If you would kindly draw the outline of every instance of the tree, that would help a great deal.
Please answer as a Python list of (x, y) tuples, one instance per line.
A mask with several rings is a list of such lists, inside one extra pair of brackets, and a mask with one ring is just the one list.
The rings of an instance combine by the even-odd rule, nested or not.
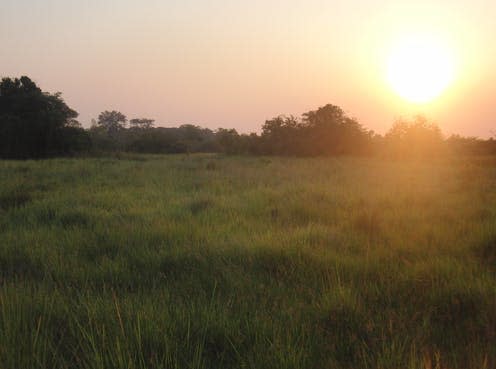
[(240, 137), (238, 133), (235, 129), (230, 129), (220, 128), (215, 132), (220, 151), (227, 154), (234, 154), (240, 152)]
[(327, 104), (319, 109), (305, 113), (302, 120), (304, 125), (309, 146), (310, 153), (319, 155), (324, 154), (359, 154), (369, 152), (371, 139), (373, 132), (367, 130), (354, 118), (348, 117), (340, 107), (331, 104)]
[(443, 137), (440, 128), (435, 124), (429, 121), (425, 116), (418, 115), (410, 119), (399, 119), (395, 122), (390, 130), (385, 134), (385, 139), (389, 153), (403, 157), (421, 157), (432, 156), (440, 152), (443, 142)]
[(302, 138), (302, 126), (300, 121), (294, 116), (289, 116), (281, 115), (266, 121), (262, 127), (262, 142), (265, 152), (269, 154), (289, 155), (290, 154), (302, 154), (302, 146), (301, 142)]
[[(70, 153), (87, 144), (85, 131), (76, 124), (77, 112), (68, 107), (61, 97), (61, 93), (52, 94), (43, 92), (30, 78), (23, 76), (19, 78), (3, 78), (0, 84), (0, 157), (15, 158), (37, 158)], [(77, 148), (70, 142), (78, 142)], [(66, 141), (70, 135), (71, 139)]]
[(352, 154), (362, 154), (371, 152), (373, 132), (365, 130), (356, 119), (348, 117), (340, 107), (329, 104), (314, 111), (307, 112), (299, 119), (292, 116), (280, 116), (266, 121), (262, 129), (261, 146), (266, 154), (299, 155), (329, 155)]
[(121, 130), (125, 128), (125, 123), (126, 125), (127, 120), (126, 116), (120, 112), (116, 111), (104, 111), (98, 116), (98, 120), (97, 125), (100, 127), (110, 135), (114, 135)]
[(154, 120), (153, 119), (141, 118), (134, 118), (129, 121), (131, 128), (140, 129), (148, 129), (152, 128), (154, 124)]

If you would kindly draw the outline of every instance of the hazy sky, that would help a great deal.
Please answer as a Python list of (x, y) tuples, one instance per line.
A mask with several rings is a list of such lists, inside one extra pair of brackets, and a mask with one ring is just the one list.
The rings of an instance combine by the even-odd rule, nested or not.
[[(340, 1), (294, 0), (204, 0), (0, 0), (0, 76), (29, 75), (43, 90), (51, 92), (61, 91), (68, 105), (80, 112), (80, 120), (85, 126), (103, 110), (120, 110), (130, 118), (143, 116), (155, 118), (160, 125), (169, 126), (191, 123), (212, 128), (233, 127), (242, 132), (258, 131), (264, 120), (283, 113), (297, 115), (328, 103), (337, 104), (369, 128), (383, 133), (398, 116), (422, 112), (437, 122), (445, 132), (488, 137), (496, 128), (496, 1), (472, 0), (405, 1), (353, 0)], [(440, 98), (426, 105), (415, 105), (403, 101), (388, 85), (386, 66), (391, 47), (405, 34), (423, 33), (441, 39), (453, 53), (457, 67), (456, 79)]]

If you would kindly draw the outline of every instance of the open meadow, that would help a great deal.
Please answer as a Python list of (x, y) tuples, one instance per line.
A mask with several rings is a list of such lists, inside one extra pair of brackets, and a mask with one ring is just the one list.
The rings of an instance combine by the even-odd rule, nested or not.
[(457, 159), (433, 162), (405, 162), (363, 158), (300, 158), (232, 157), (220, 155), (186, 155), (154, 156), (127, 155), (111, 158), (57, 159), (37, 161), (0, 161), (0, 369), (47, 368), (107, 369), (112, 368), (217, 368), (490, 369), (496, 367), (496, 165), (489, 159)]

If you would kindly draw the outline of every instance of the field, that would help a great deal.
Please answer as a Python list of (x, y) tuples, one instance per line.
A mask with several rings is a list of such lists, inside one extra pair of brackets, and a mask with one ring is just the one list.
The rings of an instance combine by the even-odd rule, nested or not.
[(362, 158), (269, 158), (186, 155), (182, 156), (147, 156), (0, 162), (0, 369), (39, 368), (244, 368), (463, 369), (496, 367), (496, 166), (484, 160), (455, 160), (439, 162), (400, 162)]

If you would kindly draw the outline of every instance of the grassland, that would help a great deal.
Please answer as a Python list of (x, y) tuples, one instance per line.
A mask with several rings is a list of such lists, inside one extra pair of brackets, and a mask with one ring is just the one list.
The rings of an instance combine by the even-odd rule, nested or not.
[(458, 159), (439, 163), (392, 162), (383, 160), (342, 158), (332, 159), (252, 158), (194, 155), (190, 156), (146, 156), (98, 159), (63, 159), (40, 161), (0, 161), (0, 369), (39, 368), (278, 368), (463, 369), (496, 367), (496, 165)]

